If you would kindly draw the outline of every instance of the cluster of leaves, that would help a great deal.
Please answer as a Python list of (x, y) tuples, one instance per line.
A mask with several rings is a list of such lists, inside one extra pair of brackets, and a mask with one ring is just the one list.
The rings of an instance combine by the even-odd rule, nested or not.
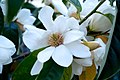
[[(44, 49), (40, 49), (33, 52), (29, 55), (23, 60), (22, 61), (17, 67), (17, 68), (14, 72), (12, 76), (12, 79), (15, 80), (22, 80), (20, 79), (29, 80), (70, 80), (72, 72), (72, 70), (71, 66), (67, 68), (64, 68), (59, 66), (51, 59), (47, 62), (44, 65), (44, 67), (39, 75), (33, 76), (30, 75), (30, 72), (32, 67), (36, 60), (36, 55), (37, 57), (38, 52), (42, 51)], [(7, 6), (8, 10), (7, 11), (7, 15), (5, 19), (6, 21), (4, 25), (4, 18), (2, 12), (0, 12), (0, 33), (8, 38), (15, 43), (16, 47), (17, 48), (18, 48), (20, 41), (19, 43), (20, 34), (18, 25), (16, 23), (12, 22), (13, 18), (17, 15), (18, 12), (21, 7), (30, 9), (34, 16), (37, 17), (38, 13), (37, 13), (40, 8), (36, 8), (36, 7), (29, 3), (25, 3), (24, 4), (25, 0), (7, 0)], [(118, 64), (118, 61), (120, 60), (113, 60), (117, 57), (114, 56), (114, 53), (110, 53), (112, 51), (109, 51), (109, 55), (113, 57), (107, 62), (111, 62), (117, 61), (116, 66), (116, 68), (111, 72), (109, 72), (111, 68), (110, 65), (106, 65), (108, 66), (104, 69), (103, 70), (102, 75), (100, 77), (101, 80), (111, 76), (113, 74), (117, 72), (120, 68)], [(81, 79), (88, 80), (88, 78), (92, 80), (93, 80), (94, 76), (95, 78), (96, 73), (92, 74), (89, 73), (94, 72), (95, 72), (95, 67), (94, 65), (89, 68), (88, 69), (87, 71), (83, 73), (81, 77), (78, 78)], [(82, 8), (78, 1), (79, 0), (63, 0), (64, 2), (65, 3), (69, 1), (70, 2), (74, 5), (75, 5), (79, 12), (83, 9)], [(44, 28), (40, 21), (39, 22), (38, 18), (34, 24), (36, 26), (44, 29)], [(114, 1), (115, 0), (110, 0), (111, 4), (112, 5)], [(86, 74), (90, 74), (92, 77), (91, 79), (89, 75), (87, 77)], [(109, 16), (109, 14), (105, 14), (108, 16)], [(109, 68), (109, 71), (105, 71), (108, 70)], [(110, 44), (113, 45), (115, 44)], [(112, 65), (114, 64), (113, 62)], [(108, 75), (103, 75), (106, 74)], [(13, 3), (14, 1), (14, 5)], [(0, 11), (2, 11), (1, 9)], [(2, 29), (2, 33), (1, 31)], [(13, 62), (12, 64), (14, 64)], [(107, 64), (109, 63), (105, 63)], [(113, 66), (112, 68), (114, 68)]]

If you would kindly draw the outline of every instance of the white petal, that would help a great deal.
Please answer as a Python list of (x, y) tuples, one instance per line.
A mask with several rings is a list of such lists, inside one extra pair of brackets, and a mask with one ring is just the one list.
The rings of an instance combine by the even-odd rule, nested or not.
[(98, 49), (93, 50), (94, 59), (96, 62), (100, 60), (101, 58), (102, 60), (102, 55), (106, 53), (105, 52), (103, 48), (101, 46), (100, 48), (96, 48)]
[(101, 47), (106, 47), (105, 43), (99, 38), (97, 38), (94, 40), (99, 42)]
[(67, 20), (67, 24), (70, 29), (79, 29), (79, 25), (78, 21), (74, 18), (72, 18), (74, 17), (70, 18)]
[(70, 6), (68, 10), (68, 15), (71, 16), (71, 14), (78, 12), (77, 11), (76, 7), (72, 4), (70, 4)]
[(43, 63), (49, 60), (53, 53), (55, 49), (55, 47), (49, 47), (44, 50), (40, 52), (39, 53), (37, 57), (40, 62)]
[(100, 31), (104, 32), (108, 30), (112, 27), (112, 24), (109, 19), (101, 14), (97, 13), (95, 13), (95, 15), (94, 13), (90, 23), (89, 27), (91, 31)]
[(17, 19), (17, 21), (21, 23), (25, 21), (27, 19), (32, 15), (29, 9), (24, 9), (26, 8), (22, 9), (18, 12), (18, 13), (14, 20)]
[(73, 60), (72, 67), (72, 73), (76, 75), (81, 75), (82, 71), (82, 69), (83, 67), (75, 62)]
[(38, 33), (41, 29), (37, 28), (36, 27), (32, 25), (26, 24), (27, 25), (23, 25), (23, 26), (25, 30), (30, 30), (34, 31), (35, 30), (36, 31), (37, 29)]
[(75, 57), (86, 58), (90, 57), (91, 56), (90, 49), (86, 46), (82, 44), (78, 41), (76, 41), (69, 44), (66, 44), (67, 47), (72, 53)]
[(54, 11), (51, 7), (47, 6), (44, 7), (40, 10), (38, 15), (38, 19), (40, 19), (40, 20), (43, 24), (47, 30), (52, 30), (53, 22), (52, 16), (54, 12)]
[[(87, 20), (82, 23), (79, 27), (79, 30), (84, 32), (85, 36), (87, 35), (87, 28), (89, 24), (90, 20), (89, 17)], [(82, 17), (82, 16), (81, 15), (81, 17)]]
[(0, 36), (0, 47), (7, 48), (11, 48), (15, 47), (14, 43), (5, 37), (1, 35)]
[(68, 15), (68, 11), (66, 6), (65, 5), (62, 1), (63, 0), (52, 0), (52, 3), (57, 10), (62, 14), (67, 16)]
[[(47, 33), (46, 34), (44, 30), (40, 30), (40, 29), (39, 30), (33, 30), (33, 31), (32, 30), (28, 31), (27, 30), (23, 33), (23, 41), (25, 44), (30, 49), (35, 50), (40, 48), (48, 46), (47, 40), (49, 40), (47, 39), (47, 35), (46, 35)], [(43, 41), (43, 39), (45, 40)], [(45, 35), (44, 35), (45, 34)], [(45, 38), (45, 39), (44, 38)]]
[(64, 34), (64, 44), (68, 44), (69, 43), (80, 39), (83, 38), (84, 34), (83, 32), (76, 30), (72, 30), (67, 32)]
[(14, 55), (15, 51), (16, 53), (16, 48), (14, 46), (13, 48), (9, 48), (11, 55), (11, 56)]
[(55, 62), (59, 65), (65, 67), (71, 66), (69, 65), (72, 63), (73, 59), (72, 55), (68, 49), (63, 45), (59, 45), (61, 46), (56, 47), (55, 51), (53, 53), (52, 57)]
[(2, 64), (5, 65), (9, 64), (13, 61), (11, 57), (4, 63)]
[(18, 20), (20, 19), (16, 20), (22, 24), (27, 25), (25, 24), (31, 25), (35, 22), (36, 18), (32, 16), (29, 16), (28, 18), (21, 21)]
[(0, 64), (0, 75), (2, 72), (3, 66), (4, 65)]
[(43, 67), (43, 63), (42, 63), (37, 60), (33, 66), (30, 73), (31, 75), (35, 75), (39, 74)]
[(99, 11), (105, 14), (112, 13), (110, 14), (115, 15), (116, 11), (115, 7), (111, 6), (109, 1), (107, 0), (98, 8), (98, 12)]
[(58, 32), (63, 33), (68, 29), (68, 25), (67, 27), (66, 22), (67, 18), (62, 15), (60, 16), (59, 16), (55, 19), (54, 24), (54, 32)]
[[(92, 0), (86, 0), (84, 3), (83, 0), (79, 0), (82, 6), (82, 11), (79, 13), (84, 16), (85, 16), (89, 14), (96, 6), (98, 3), (98, 1), (96, 0), (90, 1)], [(89, 7), (88, 8), (88, 6), (89, 6)]]
[(92, 59), (90, 58), (86, 58), (84, 59), (74, 59), (75, 62), (83, 66), (92, 66)]
[(11, 57), (10, 49), (0, 48), (0, 63), (3, 64), (7, 62)]
[(95, 41), (98, 41), (101, 47), (97, 48), (98, 49), (93, 50), (94, 55), (94, 59), (96, 62), (103, 59), (103, 58), (105, 54), (106, 45), (105, 44), (100, 38), (96, 38), (98, 39), (95, 39)]

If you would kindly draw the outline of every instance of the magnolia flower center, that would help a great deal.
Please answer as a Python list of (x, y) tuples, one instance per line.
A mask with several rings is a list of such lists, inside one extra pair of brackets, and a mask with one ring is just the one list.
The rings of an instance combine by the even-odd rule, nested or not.
[(55, 46), (56, 47), (62, 44), (63, 44), (63, 38), (62, 34), (58, 33), (55, 33), (51, 35), (50, 34), (48, 44), (51, 46)]

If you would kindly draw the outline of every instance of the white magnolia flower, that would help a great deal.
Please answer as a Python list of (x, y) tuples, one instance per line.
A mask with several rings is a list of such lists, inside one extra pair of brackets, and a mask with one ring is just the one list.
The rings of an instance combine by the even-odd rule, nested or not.
[[(63, 16), (58, 16), (53, 22), (52, 16), (54, 12), (54, 11), (51, 7), (45, 6), (40, 11), (38, 17), (43, 24), (47, 30), (43, 30), (33, 27), (35, 29), (26, 29), (26, 30), (23, 34), (23, 40), (25, 44), (29, 49), (34, 50), (44, 47), (48, 46), (50, 46), (43, 50), (44, 51), (39, 52), (37, 57), (39, 62), (43, 63), (47, 61), (52, 57), (53, 60), (59, 65), (64, 67), (68, 67), (72, 62), (73, 60), (73, 56), (81, 58), (87, 58), (91, 56), (91, 54), (88, 47), (87, 47), (79, 42), (79, 40), (80, 40), (84, 37), (84, 33), (73, 27), (75, 27), (79, 26), (78, 21), (73, 18), (67, 18)], [(32, 67), (35, 68), (31, 70), (34, 70), (31, 72), (33, 76), (35, 74), (33, 73), (36, 68)], [(32, 27), (28, 25), (24, 25), (29, 27), (26, 28)], [(37, 69), (36, 71), (38, 71)]]
[(16, 52), (15, 45), (12, 43), (14, 42), (12, 42), (8, 39), (5, 37), (1, 35), (0, 36), (0, 73), (2, 73), (2, 71), (3, 65), (4, 65), (8, 64), (12, 62), (12, 60), (11, 56)]
[(51, 4), (62, 14), (68, 16), (68, 12), (67, 8), (62, 1), (63, 0), (46, 0), (43, 2), (47, 5)]
[[(101, 1), (95, 0), (90, 1), (92, 0), (86, 0), (84, 3), (83, 0), (79, 0), (81, 4), (82, 8), (82, 12), (81, 10), (80, 14), (85, 16), (89, 14), (99, 3)], [(105, 14), (110, 13), (114, 15), (115, 15), (115, 11), (114, 7), (113, 7), (110, 5), (108, 0), (107, 0), (96, 10), (98, 11)], [(86, 5), (87, 5), (87, 6), (86, 7)], [(89, 7), (88, 8), (88, 6), (89, 6)]]
[(33, 16), (32, 15), (32, 14), (29, 9), (24, 9), (26, 8), (22, 9), (18, 12), (18, 13), (16, 17), (13, 19), (15, 20), (23, 25), (27, 25), (25, 24), (31, 25), (35, 22), (36, 18)]
[(105, 54), (106, 45), (105, 44), (100, 38), (96, 38), (98, 39), (95, 39), (95, 41), (99, 42), (100, 46), (100, 47), (92, 51), (95, 64), (96, 64), (96, 67), (101, 65), (101, 63), (103, 60), (103, 58)]
[(105, 32), (109, 30), (110, 30), (111, 26), (112, 28), (112, 23), (111, 22), (107, 17), (103, 15), (98, 13), (94, 13), (91, 17), (91, 20), (89, 26), (90, 31), (100, 32), (98, 31), (103, 32)]
[[(20, 9), (17, 15), (13, 20), (13, 21), (17, 20), (16, 21), (23, 25), (28, 24), (32, 25), (35, 21), (37, 19), (33, 16), (32, 15), (32, 14), (29, 9), (23, 8), (24, 9)], [(6, 16), (7, 13), (5, 12), (7, 12), (6, 7), (6, 0), (2, 0), (0, 3), (0, 5), (2, 9), (4, 15)]]
[(73, 63), (72, 64), (72, 74), (75, 75), (73, 74), (77, 75), (81, 75), (82, 71), (84, 71), (84, 67), (92, 66), (92, 59), (91, 58), (87, 58), (85, 59), (74, 59)]

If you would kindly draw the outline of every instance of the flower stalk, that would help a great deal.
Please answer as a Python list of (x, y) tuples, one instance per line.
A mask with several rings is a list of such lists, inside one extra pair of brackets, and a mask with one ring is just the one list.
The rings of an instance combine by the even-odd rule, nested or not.
[(83, 19), (79, 22), (79, 26), (80, 25), (89, 18), (92, 14), (96, 12), (96, 10), (107, 0), (101, 0), (99, 4), (93, 9), (95, 10), (93, 10)]

